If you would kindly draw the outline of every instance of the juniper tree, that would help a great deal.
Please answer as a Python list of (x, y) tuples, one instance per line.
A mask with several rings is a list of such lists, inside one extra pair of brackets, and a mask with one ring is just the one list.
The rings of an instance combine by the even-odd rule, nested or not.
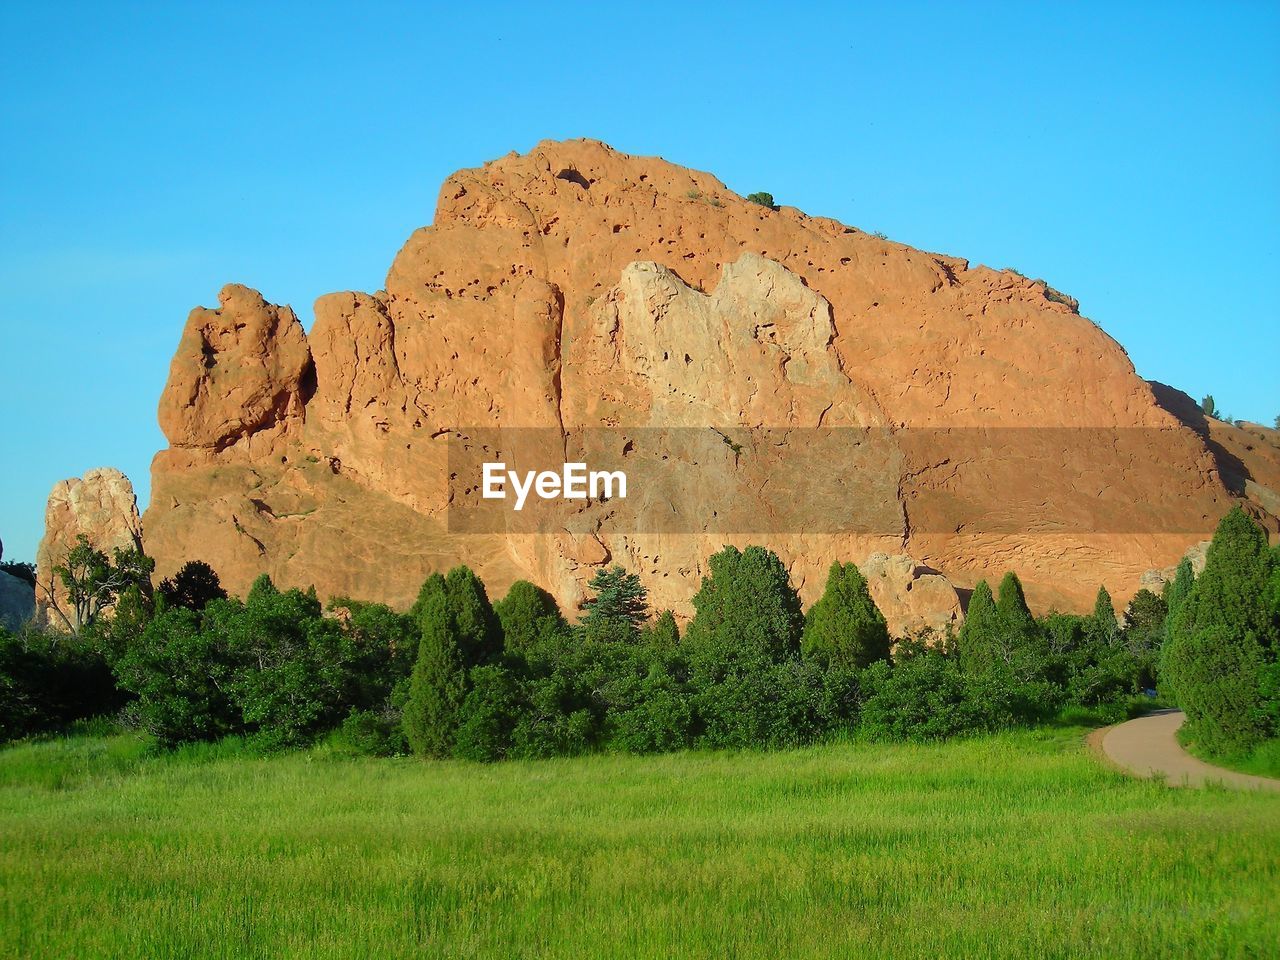
[(519, 580), (513, 583), (506, 596), (493, 607), (502, 630), (504, 647), (509, 652), (518, 653), (528, 650), (538, 641), (565, 629), (565, 621), (554, 598), (548, 592), (526, 580)]
[(679, 629), (671, 610), (663, 610), (653, 623), (647, 626), (643, 632), (645, 641), (653, 648), (660, 651), (672, 651), (679, 645)]
[(1004, 646), (1001, 621), (990, 587), (985, 580), (979, 580), (970, 597), (964, 620), (957, 636), (957, 651), (962, 668), (969, 674), (981, 676), (1003, 660)]
[(801, 642), (804, 653), (832, 663), (861, 668), (875, 661), (889, 659), (890, 639), (885, 619), (869, 594), (866, 581), (855, 564), (835, 562), (830, 568), (824, 593), (806, 615)]
[(1171, 619), (1170, 635), (1161, 652), (1162, 680), (1186, 713), (1188, 734), (1212, 752), (1244, 752), (1263, 738), (1277, 732), (1278, 711), (1277, 672), (1277, 620), (1272, 598), (1275, 557), (1262, 530), (1237, 506), (1220, 523), (1207, 552), (1205, 567)]
[(436, 758), (448, 757), (452, 752), (459, 711), (466, 694), (466, 675), (461, 646), (461, 632), (444, 590), (433, 587), (425, 591), (417, 614), (421, 630), (417, 658), (410, 680), (408, 698), (403, 709), (403, 730), (411, 749), (420, 756)]
[(1119, 639), (1120, 630), (1111, 597), (1105, 586), (1100, 586), (1095, 601), (1094, 609), (1088, 625), (1088, 635), (1091, 642), (1104, 646), (1112, 646)]

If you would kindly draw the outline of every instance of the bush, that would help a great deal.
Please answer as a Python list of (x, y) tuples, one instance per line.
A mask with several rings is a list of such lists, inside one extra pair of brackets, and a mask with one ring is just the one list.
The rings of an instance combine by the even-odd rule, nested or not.
[(749, 194), (746, 198), (749, 202), (766, 207), (772, 210), (778, 210), (777, 206), (771, 193), (762, 191)]
[(353, 710), (345, 719), (334, 735), (334, 745), (340, 752), (354, 756), (388, 757), (403, 753), (407, 747), (400, 726), (399, 714), (378, 713), (371, 710)]
[(187, 741), (214, 740), (243, 729), (240, 713), (229, 692), (239, 668), (223, 636), (216, 631), (202, 629), (200, 615), (186, 608), (176, 608), (157, 615), (116, 665), (121, 685), (138, 696), (132, 708), (143, 727), (155, 737), (160, 745), (170, 747)]
[(1060, 707), (1061, 697), (1049, 683), (1020, 681), (1010, 672), (994, 668), (978, 676), (963, 668), (960, 659), (939, 648), (910, 643), (901, 645), (892, 665), (884, 662), (873, 664), (862, 676), (864, 696), (861, 707), (860, 727), (871, 739), (929, 741), (978, 732), (998, 730), (1045, 719)]
[(454, 753), (458, 758), (486, 762), (502, 759), (510, 750), (512, 733), (521, 709), (521, 689), (516, 679), (504, 666), (480, 666), (471, 671), (470, 688), (460, 708), (458, 728), (454, 740)]
[(124, 702), (110, 667), (100, 653), (87, 643), (70, 636), (28, 628), (14, 635), (0, 626), (0, 742), (59, 730), (76, 721), (117, 711)]

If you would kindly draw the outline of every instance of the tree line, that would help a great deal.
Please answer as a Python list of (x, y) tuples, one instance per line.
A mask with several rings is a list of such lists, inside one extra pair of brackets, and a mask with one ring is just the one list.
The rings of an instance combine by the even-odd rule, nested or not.
[(1280, 624), (1280, 550), (1269, 549), (1263, 532), (1237, 508), (1222, 522), (1198, 578), (1186, 560), (1161, 595), (1141, 590), (1120, 617), (1103, 588), (1090, 615), (1032, 616), (1016, 574), (1006, 574), (994, 592), (985, 581), (976, 584), (960, 631), (893, 639), (855, 564), (833, 563), (822, 597), (806, 612), (781, 559), (765, 547), (726, 547), (711, 557), (683, 634), (670, 611), (653, 612), (640, 579), (617, 565), (596, 573), (580, 621), (571, 625), (548, 592), (521, 580), (494, 604), (477, 574), (463, 565), (427, 579), (409, 611), (342, 597), (323, 607), (314, 590), (279, 589), (263, 574), (243, 599), (225, 595), (213, 570), (196, 560), (151, 590), (152, 561), (133, 550), (109, 558), (82, 540), (57, 573), (77, 613), (55, 628), (0, 635), (0, 738), (11, 739), (63, 728), (78, 718), (112, 713), (149, 732), (161, 747), (236, 735), (268, 750), (301, 746), (326, 738), (347, 753), (483, 760), (564, 756), (599, 750), (651, 753), (691, 748), (787, 747), (845, 735), (897, 740), (931, 740), (1046, 721), (1071, 707), (1116, 719), (1157, 684), (1188, 711), (1190, 735), (1212, 752), (1239, 753), (1280, 732), (1280, 673), (1275, 663)]

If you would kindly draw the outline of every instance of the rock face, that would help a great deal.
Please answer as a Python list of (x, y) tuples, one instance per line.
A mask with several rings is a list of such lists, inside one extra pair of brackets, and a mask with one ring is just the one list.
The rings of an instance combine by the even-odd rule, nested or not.
[(945, 577), (917, 563), (909, 556), (874, 553), (859, 566), (867, 581), (870, 594), (889, 622), (896, 626), (898, 635), (914, 635), (927, 631), (944, 636), (948, 629), (957, 627), (961, 618), (961, 605), (955, 589)]
[(109, 554), (116, 548), (127, 549), (142, 546), (142, 529), (132, 484), (124, 474), (112, 467), (88, 470), (83, 477), (58, 481), (50, 492), (45, 515), (45, 532), (37, 551), (37, 596), (40, 607), (47, 611), (51, 598), (61, 602), (64, 590), (53, 572), (54, 567), (63, 563), (70, 548), (74, 546), (79, 535), (84, 534), (93, 546)]
[[(238, 593), (263, 571), (283, 583), (407, 605), (426, 575), (462, 561), (476, 568), (497, 596), (518, 576), (543, 584), (572, 610), (597, 565), (618, 561), (641, 574), (656, 605), (686, 614), (709, 555), (725, 543), (769, 545), (787, 562), (806, 602), (816, 600), (833, 559), (863, 563), (897, 630), (942, 623), (956, 616), (955, 593), (935, 570), (963, 586), (1016, 569), (1038, 607), (1087, 608), (1101, 582), (1120, 598), (1133, 593), (1143, 572), (1171, 564), (1245, 492), (1224, 482), (1222, 442), (1184, 422), (1134, 370), (1122, 348), (1043, 283), (894, 243), (832, 221), (748, 203), (711, 176), (588, 141), (552, 143), (453, 175), (441, 189), (434, 225), (416, 231), (395, 258), (382, 291), (321, 296), (309, 336), (289, 311), (238, 285), (223, 288), (217, 309), (191, 312), (159, 407), (169, 446), (154, 459), (146, 545), (163, 577), (191, 558), (208, 561)], [(590, 430), (618, 438), (613, 455), (663, 467), (624, 503), (590, 502), (526, 528), (459, 530), (455, 510), (474, 491), (449, 458), (485, 430), (503, 430), (503, 456), (517, 459), (524, 443), (551, 436), (567, 457), (582, 450)]]

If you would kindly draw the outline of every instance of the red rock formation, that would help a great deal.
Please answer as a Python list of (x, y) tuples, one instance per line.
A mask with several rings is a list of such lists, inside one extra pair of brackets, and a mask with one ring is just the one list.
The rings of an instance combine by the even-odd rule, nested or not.
[[(905, 552), (963, 585), (1016, 568), (1038, 606), (1086, 607), (1101, 582), (1123, 598), (1147, 569), (1167, 566), (1212, 528), (1232, 500), (1207, 439), (1166, 411), (1118, 344), (1042, 283), (887, 241), (833, 221), (747, 203), (710, 175), (619, 153), (598, 142), (550, 143), (450, 177), (441, 190), (435, 224), (414, 232), (391, 266), (384, 291), (322, 296), (309, 338), (288, 308), (271, 306), (242, 286), (223, 289), (220, 310), (193, 310), (161, 401), (159, 418), (171, 446), (155, 457), (146, 544), (164, 576), (192, 557), (212, 563), (230, 589), (241, 592), (263, 570), (282, 582), (406, 605), (427, 574), (461, 561), (476, 567), (496, 595), (520, 575), (544, 584), (571, 608), (596, 565), (617, 560), (642, 573), (656, 604), (685, 611), (709, 555), (723, 543), (766, 542), (785, 559), (808, 602), (818, 596), (831, 561)], [(599, 428), (717, 430), (695, 443), (666, 436), (637, 452), (670, 466), (651, 505), (686, 511), (686, 528), (637, 531), (609, 523), (598, 503), (536, 532), (450, 530), (449, 444), (485, 428), (542, 428), (572, 447), (575, 430)], [(811, 521), (745, 533), (722, 522), (714, 494), (741, 491), (758, 515), (784, 507)], [(871, 428), (888, 438), (862, 460), (827, 456), (820, 439), (845, 428)], [(831, 469), (852, 515), (832, 528), (826, 491), (804, 481), (817, 468)], [(993, 442), (937, 430), (1012, 428)], [(1104, 431), (1065, 443), (1051, 427)], [(739, 457), (733, 428), (758, 441)]]

